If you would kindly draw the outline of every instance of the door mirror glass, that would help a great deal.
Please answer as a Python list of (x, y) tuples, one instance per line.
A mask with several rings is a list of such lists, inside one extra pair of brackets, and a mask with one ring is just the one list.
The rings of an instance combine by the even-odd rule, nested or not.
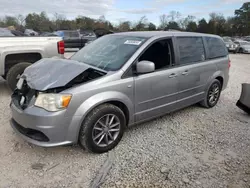
[(138, 62), (136, 66), (136, 72), (140, 74), (154, 72), (155, 70), (155, 64), (153, 62), (144, 60), (139, 62)]

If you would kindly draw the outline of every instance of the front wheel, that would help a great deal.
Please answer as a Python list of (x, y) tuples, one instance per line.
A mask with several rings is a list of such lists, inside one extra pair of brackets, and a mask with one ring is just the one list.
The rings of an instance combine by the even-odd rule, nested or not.
[(83, 123), (79, 135), (79, 144), (92, 152), (97, 153), (103, 153), (108, 151), (114, 148), (118, 144), (122, 137), (126, 126), (126, 119), (124, 114), (122, 110), (114, 105), (108, 104), (104, 104), (97, 107), (88, 114)]
[(210, 86), (206, 94), (206, 98), (200, 103), (201, 105), (207, 108), (211, 108), (213, 107), (217, 104), (220, 97), (221, 92), (222, 88), (221, 82), (219, 80), (215, 79)]

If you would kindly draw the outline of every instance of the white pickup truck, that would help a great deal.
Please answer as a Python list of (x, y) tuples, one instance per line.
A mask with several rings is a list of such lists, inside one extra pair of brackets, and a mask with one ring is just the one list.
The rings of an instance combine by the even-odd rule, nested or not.
[(64, 43), (61, 37), (0, 37), (0, 75), (7, 80), (7, 83), (12, 91), (16, 86), (16, 84), (20, 76), (26, 68), (33, 63), (43, 58), (56, 57), (63, 58), (64, 50)]

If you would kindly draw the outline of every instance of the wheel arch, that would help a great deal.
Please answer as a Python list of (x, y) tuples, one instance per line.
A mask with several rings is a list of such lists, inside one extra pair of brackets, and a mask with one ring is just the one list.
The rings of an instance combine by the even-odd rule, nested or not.
[(21, 53), (14, 53), (6, 54), (4, 58), (4, 74), (5, 76), (10, 69), (10, 68), (19, 63), (22, 62), (34, 63), (39, 60), (43, 58), (42, 53), (38, 52), (23, 52)]
[(220, 81), (222, 85), (222, 88), (224, 88), (224, 80), (225, 82), (224, 76), (222, 71), (216, 71), (210, 78), (208, 82), (207, 83), (205, 90), (206, 92), (215, 78), (216, 79)]
[(114, 92), (105, 92), (97, 94), (93, 96), (92, 96), (83, 102), (77, 109), (73, 116), (81, 116), (80, 120), (78, 125), (73, 125), (78, 127), (74, 127), (76, 128), (71, 127), (70, 129), (74, 129), (77, 137), (78, 139), (78, 134), (80, 130), (82, 123), (88, 114), (95, 108), (103, 104), (109, 103), (114, 105), (118, 107), (123, 111), (126, 118), (127, 122), (126, 121), (127, 126), (133, 123), (134, 121), (134, 106), (132, 101), (125, 94), (118, 92), (112, 91)]
[(220, 81), (222, 89), (224, 86), (224, 78), (222, 76), (218, 76), (214, 79), (218, 79), (216, 80)]

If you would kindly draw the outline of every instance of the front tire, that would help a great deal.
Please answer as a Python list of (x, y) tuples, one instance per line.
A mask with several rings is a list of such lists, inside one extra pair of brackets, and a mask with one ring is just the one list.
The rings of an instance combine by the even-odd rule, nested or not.
[(243, 53), (243, 49), (241, 47), (238, 52), (241, 53)]
[(222, 88), (221, 82), (219, 80), (215, 79), (210, 86), (206, 94), (206, 96), (204, 100), (200, 103), (203, 107), (207, 108), (211, 108), (215, 106), (217, 104), (220, 97), (221, 92)]
[(122, 110), (116, 106), (109, 104), (104, 104), (97, 107), (89, 113), (82, 124), (79, 135), (79, 144), (88, 150), (94, 153), (103, 153), (108, 151), (114, 148), (118, 144), (122, 137), (126, 126), (126, 119), (124, 114)]
[(16, 88), (16, 85), (19, 79), (19, 78), (23, 73), (26, 68), (31, 65), (31, 63), (23, 62), (24, 63), (19, 63), (10, 68), (10, 69), (7, 74), (6, 79), (7, 83), (9, 87), (12, 91)]

